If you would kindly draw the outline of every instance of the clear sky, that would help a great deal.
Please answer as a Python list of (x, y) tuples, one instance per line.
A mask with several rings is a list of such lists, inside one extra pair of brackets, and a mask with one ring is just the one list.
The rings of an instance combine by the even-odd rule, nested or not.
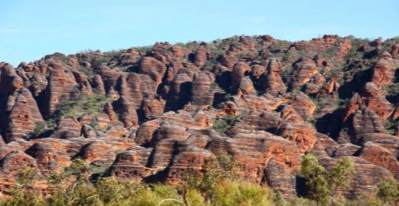
[(399, 35), (399, 0), (244, 0), (112, 0), (0, 0), (0, 61), (6, 61), (11, 63), (15, 66), (22, 61), (27, 62), (38, 59), (47, 54), (62, 52), (68, 54), (90, 49), (99, 49), (103, 51), (149, 45), (159, 41), (184, 42), (195, 40), (206, 41), (242, 34), (246, 35), (269, 34), (279, 39), (292, 40), (308, 39), (326, 34), (352, 35), (365, 38), (374, 38), (378, 37), (389, 38)]

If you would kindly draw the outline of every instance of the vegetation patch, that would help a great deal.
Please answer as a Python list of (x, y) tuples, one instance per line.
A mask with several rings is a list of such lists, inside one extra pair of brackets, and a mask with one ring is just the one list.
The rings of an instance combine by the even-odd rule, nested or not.
[(72, 98), (68, 100), (62, 101), (58, 106), (56, 110), (51, 117), (44, 122), (37, 122), (34, 131), (29, 134), (28, 137), (31, 138), (39, 136), (48, 131), (52, 131), (56, 129), (58, 121), (65, 118), (70, 118), (77, 119), (85, 115), (89, 115), (93, 117), (90, 126), (96, 129), (97, 125), (97, 120), (95, 116), (102, 112), (104, 107), (106, 103), (111, 100), (107, 97), (102, 95), (96, 94), (87, 96), (85, 95), (81, 95), (75, 98)]
[(395, 134), (395, 132), (399, 123), (399, 120), (388, 119), (388, 121), (387, 119), (384, 125), (385, 129), (389, 132), (387, 133), (394, 134)]
[(224, 133), (233, 128), (236, 123), (240, 121), (241, 121), (242, 118), (247, 115), (247, 112), (243, 111), (238, 115), (224, 115), (226, 116), (216, 118), (213, 124), (212, 128), (215, 130), (220, 133)]
[(301, 166), (301, 173), (306, 181), (307, 192), (307, 196), (311, 199), (316, 201), (318, 205), (331, 205), (334, 200), (333, 197), (339, 197), (339, 191), (348, 187), (351, 180), (351, 176), (353, 173), (353, 164), (350, 159), (346, 158), (339, 159), (334, 167), (328, 170), (320, 164), (316, 156), (309, 154), (303, 156)]

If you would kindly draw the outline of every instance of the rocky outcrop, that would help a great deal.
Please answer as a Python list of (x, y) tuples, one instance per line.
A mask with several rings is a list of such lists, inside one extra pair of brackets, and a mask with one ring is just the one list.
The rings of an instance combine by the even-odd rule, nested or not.
[(199, 148), (192, 146), (184, 146), (180, 150), (179, 154), (174, 158), (169, 168), (166, 176), (169, 181), (173, 182), (180, 181), (186, 177), (188, 173), (194, 174), (201, 175), (202, 173), (210, 162), (215, 161), (215, 156), (210, 152), (204, 149)]
[[(232, 81), (232, 85), (231, 85), (233, 93), (237, 93), (241, 90), (242, 86), (242, 81), (245, 77), (248, 73), (249, 74), (251, 68), (244, 62), (239, 62), (235, 64), (232, 70), (232, 78), (231, 76)], [(243, 86), (244, 91), (245, 90), (245, 86)]]
[(277, 162), (273, 159), (271, 159), (268, 163), (265, 169), (264, 174), (265, 174), (264, 178), (264, 182), (268, 185), (269, 185), (277, 191), (285, 195), (286, 196), (291, 197), (295, 195), (296, 193), (295, 188), (295, 184), (296, 180), (295, 176), (288, 173), (287, 172), (282, 164)]
[(8, 97), (7, 105), (8, 117), (8, 128), (6, 136), (8, 142), (23, 138), (30, 139), (28, 138), (33, 138), (36, 136), (33, 132), (38, 125), (43, 123), (44, 121), (37, 104), (35, 100), (29, 90), (23, 88), (16, 91)]
[(207, 61), (207, 51), (205, 47), (200, 47), (196, 50), (195, 55), (194, 63), (196, 64), (196, 65), (200, 67), (204, 65)]
[(383, 87), (392, 82), (394, 75), (395, 70), (394, 65), (391, 54), (387, 52), (384, 52), (373, 68), (372, 82), (379, 86)]
[[(392, 177), (392, 174), (386, 169), (382, 167), (374, 165), (370, 162), (358, 157), (350, 157), (350, 158), (354, 164), (354, 174), (351, 180), (349, 189), (343, 192), (346, 196), (351, 197), (356, 197), (360, 195), (373, 195), (377, 189), (377, 184), (381, 181), (381, 177), (388, 178)], [(328, 168), (330, 168), (335, 164), (337, 160), (332, 158), (325, 158), (320, 161)]]
[(69, 166), (72, 162), (69, 155), (67, 153), (65, 143), (61, 141), (44, 141), (36, 143), (29, 148), (26, 153), (36, 159), (37, 165), (41, 172), (45, 174), (51, 174), (53, 171), (58, 173), (62, 172), (64, 168)]
[(50, 72), (49, 73), (48, 86), (46, 91), (49, 99), (48, 102), (48, 114), (52, 114), (57, 108), (57, 105), (62, 101), (71, 97), (74, 95), (79, 95), (76, 92), (78, 88), (78, 84), (75, 79), (74, 73), (63, 65), (57, 62), (50, 62), (49, 67)]
[(58, 126), (56, 131), (51, 135), (56, 138), (60, 138), (64, 139), (80, 137), (81, 136), (81, 132), (82, 126), (80, 123), (80, 122), (73, 118), (64, 118), (58, 122)]
[(378, 115), (384, 120), (386, 120), (392, 113), (394, 108), (392, 106), (389, 101), (386, 100), (383, 94), (383, 91), (377, 87), (374, 83), (370, 82), (366, 84), (364, 89), (365, 103), (368, 108), (373, 111)]
[(286, 123), (288, 124), (283, 124), (283, 125), (280, 130), (279, 134), (283, 137), (287, 139), (296, 143), (300, 151), (303, 152), (310, 150), (313, 146), (315, 144), (316, 140), (315, 130), (310, 126), (303, 123), (301, 124), (292, 124)]
[(355, 170), (350, 187), (342, 193), (353, 198), (372, 194), (382, 178), (393, 177), (399, 179), (398, 96), (396, 89), (399, 63), (398, 56), (398, 43), (395, 39), (370, 41), (326, 35), (309, 41), (290, 42), (280, 41), (269, 36), (241, 36), (213, 42), (172, 45), (168, 43), (158, 43), (150, 48), (130, 49), (113, 52), (85, 52), (68, 56), (56, 53), (30, 63), (22, 63), (16, 68), (6, 63), (0, 63), (0, 191), (15, 184), (17, 173), (25, 168), (35, 168), (43, 179), (53, 172), (61, 172), (76, 159), (81, 159), (97, 170), (92, 179), (102, 175), (109, 175), (126, 180), (179, 182), (188, 174), (202, 175), (210, 166), (217, 166), (221, 158), (228, 157), (236, 164), (238, 177), (260, 184), (266, 184), (288, 197), (293, 197), (302, 188), (299, 177), (301, 156), (309, 152), (315, 154), (323, 165), (329, 169), (342, 157), (347, 157), (354, 162)]
[(309, 59), (304, 59), (299, 62), (295, 64), (296, 70), (295, 76), (291, 87), (294, 89), (298, 89), (302, 86), (309, 82), (313, 76), (314, 77), (317, 73), (318, 75), (318, 69), (316, 65), (313, 60)]
[(37, 168), (37, 166), (36, 162), (34, 158), (20, 151), (16, 151), (8, 154), (2, 159), (0, 166), (0, 172), (7, 175), (16, 175), (24, 169), (29, 168)]
[(372, 111), (367, 109), (362, 109), (364, 110), (357, 111), (353, 117), (351, 125), (351, 127), (353, 130), (354, 135), (354, 139), (351, 141), (357, 144), (361, 143), (363, 134), (373, 133), (384, 132), (385, 130), (383, 125), (381, 121), (376, 113)]
[(158, 86), (161, 82), (164, 75), (166, 71), (166, 66), (161, 62), (154, 58), (150, 57), (146, 57), (142, 59), (140, 65), (140, 73), (146, 74), (150, 76), (153, 81), (154, 79), (155, 83), (155, 88), (159, 87)]
[(366, 142), (361, 152), (360, 157), (376, 165), (383, 167), (387, 169), (397, 178), (398, 178), (399, 174), (399, 164), (397, 160), (395, 155), (390, 152), (390, 151), (383, 147), (371, 142)]
[[(146, 119), (153, 119), (158, 117), (162, 115), (165, 109), (165, 104), (166, 104), (165, 100), (161, 99), (145, 99), (143, 102), (142, 108), (143, 114)], [(137, 124), (137, 121), (136, 122)]]
[(192, 104), (202, 106), (211, 105), (213, 101), (213, 99), (215, 84), (213, 75), (210, 73), (205, 72), (201, 72), (196, 74), (193, 79), (192, 88)]
[(281, 78), (282, 67), (281, 62), (277, 59), (270, 59), (268, 63), (267, 69), (266, 84), (266, 92), (267, 92), (273, 95), (284, 94), (285, 94), (287, 89), (285, 84), (284, 83)]
[(110, 168), (109, 174), (121, 178), (137, 180), (141, 180), (144, 177), (148, 176), (152, 174), (152, 170), (150, 168), (146, 167), (147, 163), (151, 150), (140, 147), (136, 147), (121, 153), (119, 153), (114, 162)]
[(291, 104), (292, 106), (298, 113), (302, 117), (306, 119), (308, 119), (312, 117), (316, 109), (316, 106), (314, 102), (305, 94), (301, 92), (298, 92), (300, 93), (294, 95), (291, 101)]

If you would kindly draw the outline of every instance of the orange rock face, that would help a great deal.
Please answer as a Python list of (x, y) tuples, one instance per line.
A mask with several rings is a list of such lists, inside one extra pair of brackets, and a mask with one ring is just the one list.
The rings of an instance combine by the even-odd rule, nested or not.
[(316, 65), (313, 60), (307, 59), (306, 59), (296, 64), (296, 74), (295, 79), (292, 85), (293, 88), (299, 88), (310, 81), (312, 77), (319, 73), (317, 72), (319, 71)]
[(73, 90), (78, 87), (77, 83), (74, 76), (73, 71), (64, 68), (64, 66), (58, 63), (51, 62), (49, 65), (50, 70), (47, 90), (49, 99), (48, 113), (53, 113), (56, 109), (57, 105), (63, 100), (62, 98), (69, 99), (67, 98), (71, 97)]
[[(118, 52), (87, 52), (65, 56), (59, 52), (30, 63), (22, 63), (16, 68), (6, 63), (0, 63), (0, 192), (14, 184), (18, 172), (27, 167), (37, 169), (43, 179), (53, 172), (60, 172), (71, 164), (74, 159), (82, 159), (92, 166), (101, 169), (101, 173), (123, 179), (144, 181), (153, 180), (179, 182), (188, 173), (201, 175), (222, 157), (228, 156), (238, 165), (237, 172), (241, 178), (260, 184), (266, 184), (284, 195), (294, 197), (301, 186), (298, 180), (301, 156), (309, 152), (315, 154), (323, 165), (329, 169), (342, 157), (348, 157), (354, 162), (355, 172), (350, 187), (342, 193), (353, 198), (373, 194), (381, 178), (392, 177), (399, 179), (399, 163), (396, 156), (399, 152), (398, 95), (399, 42), (392, 40), (381, 40), (369, 41), (333, 35), (327, 35), (308, 41), (291, 42), (281, 41), (268, 36), (240, 36), (210, 43), (196, 43), (173, 45), (166, 43), (157, 43), (151, 48), (122, 50)], [(76, 101), (77, 97), (97, 97), (99, 101), (76, 105), (71, 112), (64, 104)], [(45, 183), (39, 187), (45, 189)]]
[(392, 113), (394, 108), (392, 106), (389, 101), (386, 100), (383, 94), (383, 91), (377, 87), (377, 86), (372, 83), (367, 83), (364, 89), (365, 103), (368, 108), (373, 111), (378, 115), (384, 120), (388, 118)]
[(23, 138), (29, 138), (30, 133), (33, 132), (37, 125), (43, 123), (43, 119), (36, 102), (28, 89), (23, 88), (16, 91), (13, 95), (9, 96), (8, 102), (7, 103), (9, 115), (9, 123), (7, 137), (7, 141), (11, 141)]
[(155, 81), (156, 87), (161, 83), (163, 75), (164, 75), (166, 71), (166, 67), (163, 63), (159, 61), (154, 58), (148, 57), (146, 57), (142, 59), (140, 67), (140, 72), (148, 75)]
[(369, 142), (367, 143), (366, 143), (361, 153), (360, 157), (376, 165), (386, 168), (393, 173), (396, 178), (399, 176), (399, 165), (394, 154), (393, 154), (388, 150), (383, 147), (370, 142)]
[(282, 66), (279, 60), (275, 59), (271, 59), (268, 64), (267, 70), (266, 87), (266, 91), (272, 95), (283, 94), (286, 92), (286, 86), (282, 80), (281, 77), (281, 68)]
[(193, 79), (192, 88), (192, 104), (197, 105), (203, 106), (207, 105), (211, 105), (213, 101), (213, 97), (214, 93), (213, 90), (215, 86), (214, 85), (214, 78), (212, 74), (206, 72), (196, 73)]
[(372, 82), (379, 86), (384, 86), (392, 82), (392, 81), (394, 77), (394, 62), (393, 62), (391, 54), (387, 52), (384, 52), (381, 56), (380, 58), (374, 66), (373, 71)]

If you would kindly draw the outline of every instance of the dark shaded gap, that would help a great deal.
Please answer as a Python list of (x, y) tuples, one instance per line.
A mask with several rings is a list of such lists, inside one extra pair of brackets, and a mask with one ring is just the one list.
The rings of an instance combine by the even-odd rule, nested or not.
[(345, 84), (339, 88), (338, 92), (341, 99), (348, 99), (352, 97), (354, 93), (359, 93), (363, 88), (366, 83), (369, 82), (372, 76), (372, 72), (373, 72), (372, 68), (370, 68), (365, 70), (357, 72), (353, 77), (351, 81)]
[(166, 112), (169, 111), (176, 111), (181, 109), (192, 100), (192, 82), (185, 82), (181, 84), (180, 85), (180, 93), (176, 95), (174, 94), (173, 94), (168, 97), (168, 101), (166, 103)]
[(325, 134), (331, 137), (336, 140), (338, 138), (340, 131), (342, 127), (341, 121), (343, 113), (344, 113), (344, 109), (338, 109), (333, 112), (325, 115), (320, 118), (316, 120), (315, 126), (318, 132)]

